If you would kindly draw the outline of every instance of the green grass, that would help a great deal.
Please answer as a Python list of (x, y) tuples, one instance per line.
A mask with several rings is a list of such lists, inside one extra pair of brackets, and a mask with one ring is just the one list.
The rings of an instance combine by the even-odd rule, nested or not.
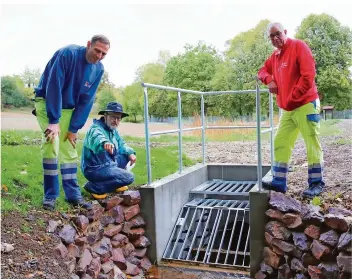
[[(25, 212), (29, 209), (41, 207), (43, 195), (43, 186), (42, 161), (39, 140), (41, 136), (39, 132), (12, 132), (2, 131), (2, 152), (1, 156), (2, 162), (2, 198), (1, 202), (2, 210), (17, 210)], [(176, 145), (171, 145), (166, 147), (161, 147), (151, 148), (152, 173), (153, 181), (160, 179), (170, 174), (175, 173), (178, 169), (178, 149)], [(143, 147), (133, 146), (137, 153), (137, 162), (136, 167), (132, 170), (136, 178), (134, 186), (142, 185), (147, 183), (147, 177), (146, 154)], [(70, 209), (64, 199), (64, 194), (61, 187), (58, 203), (58, 209), (63, 210)], [(82, 186), (87, 182), (79, 169), (78, 174), (78, 182)], [(189, 166), (195, 163), (183, 154), (183, 162), (184, 166)], [(77, 145), (77, 150), (79, 155), (81, 154), (82, 146), (81, 140)], [(82, 189), (83, 195), (89, 195)]]
[(336, 124), (337, 124), (341, 121), (340, 120), (334, 119), (332, 120), (322, 120), (321, 122), (320, 135), (323, 136), (339, 135), (341, 132), (342, 131), (338, 128)]
[(351, 139), (339, 138), (341, 139), (337, 139), (335, 142), (336, 144), (341, 145), (352, 145), (352, 141)]

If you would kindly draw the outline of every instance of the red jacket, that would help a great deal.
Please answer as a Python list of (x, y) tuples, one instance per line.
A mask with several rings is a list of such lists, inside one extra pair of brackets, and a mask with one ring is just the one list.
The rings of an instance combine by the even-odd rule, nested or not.
[(317, 88), (315, 82), (315, 62), (310, 49), (304, 41), (287, 38), (287, 40), (282, 49), (274, 51), (272, 55), (267, 59), (264, 65), (258, 72), (258, 78), (265, 84), (269, 84), (273, 79), (276, 83), (278, 88), (277, 103), (279, 107), (287, 111), (291, 111), (318, 98)]

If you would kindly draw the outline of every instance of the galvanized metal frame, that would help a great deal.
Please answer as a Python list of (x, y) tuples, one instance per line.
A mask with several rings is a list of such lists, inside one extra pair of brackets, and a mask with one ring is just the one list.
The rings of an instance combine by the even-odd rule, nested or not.
[[(257, 167), (258, 185), (259, 191), (262, 191), (262, 166), (261, 143), (261, 134), (263, 133), (270, 132), (271, 167), (273, 168), (274, 159), (273, 148), (273, 136), (274, 130), (278, 128), (273, 126), (273, 103), (272, 94), (267, 90), (261, 90), (259, 87), (259, 81), (257, 81), (255, 90), (216, 91), (206, 92), (191, 90), (146, 83), (141, 84), (144, 89), (144, 116), (145, 124), (146, 146), (148, 185), (152, 184), (151, 160), (150, 151), (150, 137), (156, 135), (168, 134), (173, 133), (178, 133), (179, 165), (179, 173), (182, 172), (182, 131), (202, 130), (202, 163), (206, 164), (206, 156), (205, 133), (206, 129), (231, 129), (256, 128), (257, 134)], [(236, 94), (249, 94), (252, 93), (256, 93), (256, 118), (257, 126), (205, 126), (204, 100), (204, 96), (209, 95)], [(178, 129), (155, 132), (149, 132), (149, 121), (148, 98), (148, 88), (152, 88), (177, 92), (178, 112)], [(187, 93), (200, 95), (201, 99), (201, 119), (202, 127), (184, 128), (182, 126), (182, 118), (181, 93)], [(269, 126), (261, 126), (260, 94), (269, 92)], [(269, 129), (261, 130), (263, 128), (267, 128)]]
[[(176, 224), (173, 229), (171, 236), (166, 246), (163, 257), (164, 260), (171, 260), (200, 263), (200, 264), (217, 265), (232, 267), (249, 267), (249, 237), (250, 231), (248, 222), (249, 216), (249, 201), (206, 199), (193, 199), (184, 206), (181, 210)], [(242, 239), (245, 223), (247, 223), (248, 230)], [(241, 240), (245, 240), (244, 248), (240, 249)], [(236, 243), (233, 238), (237, 235), (239, 236)], [(236, 227), (240, 229), (238, 234), (235, 234)], [(244, 258), (238, 260), (239, 255)], [(212, 222), (212, 228), (209, 227)], [(223, 231), (219, 230), (220, 226)], [(230, 236), (227, 234), (231, 231)], [(222, 254), (222, 259), (219, 258)]]

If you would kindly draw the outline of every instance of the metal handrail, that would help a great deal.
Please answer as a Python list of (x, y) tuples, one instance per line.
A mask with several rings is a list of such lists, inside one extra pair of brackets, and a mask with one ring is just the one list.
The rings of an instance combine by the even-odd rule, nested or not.
[[(270, 133), (271, 168), (273, 168), (274, 157), (273, 150), (273, 136), (274, 130), (278, 127), (273, 127), (273, 99), (272, 94), (267, 90), (259, 89), (259, 82), (257, 79), (256, 90), (219, 91), (203, 92), (153, 84), (145, 83), (141, 84), (144, 89), (144, 120), (145, 124), (146, 146), (148, 184), (149, 186), (152, 182), (150, 146), (150, 136), (174, 133), (178, 133), (179, 168), (179, 173), (182, 173), (182, 132), (185, 131), (197, 130), (201, 129), (202, 133), (202, 163), (205, 164), (206, 151), (205, 142), (205, 130), (210, 129), (231, 129), (252, 128), (256, 128), (257, 132), (257, 158), (258, 164), (257, 168), (258, 186), (259, 191), (262, 191), (262, 167), (261, 144), (261, 133), (271, 132)], [(204, 95), (211, 95), (236, 94), (248, 94), (251, 93), (256, 93), (256, 118), (257, 126), (205, 126), (204, 101)], [(152, 132), (149, 131), (149, 120), (148, 97), (148, 88), (151, 88), (177, 92), (178, 112), (178, 129), (164, 131)], [(187, 93), (200, 95), (201, 99), (201, 127), (183, 128), (182, 121), (181, 93)], [(260, 93), (269, 93), (269, 126), (261, 126), (260, 99)], [(260, 130), (263, 128), (269, 128), (265, 130)]]

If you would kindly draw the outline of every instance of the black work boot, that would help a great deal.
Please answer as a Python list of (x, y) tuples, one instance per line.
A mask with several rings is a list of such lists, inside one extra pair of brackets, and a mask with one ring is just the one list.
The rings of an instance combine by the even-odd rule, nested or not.
[(68, 203), (75, 207), (79, 207), (83, 208), (87, 210), (89, 210), (93, 208), (93, 204), (89, 202), (87, 202), (81, 197), (76, 200), (68, 200)]
[(57, 200), (53, 199), (44, 198), (42, 205), (45, 210), (47, 210), (54, 211), (55, 207), (55, 203), (56, 201)]
[(287, 186), (283, 185), (276, 185), (272, 182), (274, 181), (264, 181), (263, 179), (262, 183), (263, 189), (268, 190), (276, 191), (277, 192), (286, 193), (287, 189)]
[(319, 182), (315, 183), (312, 183), (304, 192), (303, 190), (302, 196), (306, 198), (311, 198), (311, 199), (315, 197), (315, 196), (319, 196), (324, 190), (325, 184), (324, 182)]

